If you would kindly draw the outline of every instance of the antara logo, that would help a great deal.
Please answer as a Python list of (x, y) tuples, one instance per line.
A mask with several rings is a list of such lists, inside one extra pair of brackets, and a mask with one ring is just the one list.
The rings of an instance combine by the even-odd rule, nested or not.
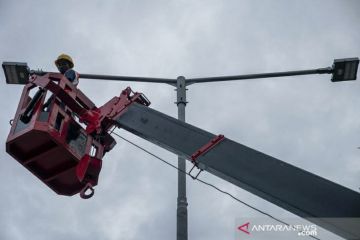
[(249, 229), (250, 222), (248, 222), (238, 227), (239, 230), (249, 235), (250, 235), (250, 232), (248, 231)]
[(249, 236), (251, 231), (252, 233), (257, 232), (293, 232), (297, 233), (298, 236), (316, 236), (317, 234), (317, 226), (314, 224), (309, 225), (297, 224), (293, 225), (287, 224), (288, 225), (282, 224), (254, 224), (250, 226), (250, 222), (246, 222), (246, 223), (241, 225), (236, 228)]

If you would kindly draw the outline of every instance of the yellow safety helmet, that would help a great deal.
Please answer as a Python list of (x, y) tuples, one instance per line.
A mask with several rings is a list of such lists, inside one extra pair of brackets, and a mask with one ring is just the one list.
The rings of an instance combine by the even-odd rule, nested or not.
[(74, 67), (74, 63), (72, 59), (69, 55), (65, 54), (60, 54), (62, 55), (59, 55), (57, 59), (55, 61), (55, 65), (58, 66), (58, 62), (61, 60), (65, 60), (69, 62), (70, 63), (70, 67), (72, 68)]

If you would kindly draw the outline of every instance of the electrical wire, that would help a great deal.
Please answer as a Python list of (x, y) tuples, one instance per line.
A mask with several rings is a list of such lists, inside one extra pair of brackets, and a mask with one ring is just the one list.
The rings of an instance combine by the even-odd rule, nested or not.
[[(219, 188), (212, 184), (198, 178), (194, 178), (191, 174), (178, 168), (178, 167), (167, 161), (155, 154), (146, 149), (131, 141), (114, 132), (114, 128), (111, 132), (113, 134), (132, 145), (136, 147), (150, 155), (166, 164), (171, 167), (189, 176), (194, 180), (196, 180), (203, 184), (204, 184), (226, 195), (227, 195), (236, 201), (260, 213), (278, 222), (291, 227), (291, 225), (280, 219), (275, 217), (270, 214), (251, 205), (236, 197), (232, 194)], [(312, 235), (308, 235), (308, 237), (310, 237), (314, 239), (320, 240), (322, 240)]]

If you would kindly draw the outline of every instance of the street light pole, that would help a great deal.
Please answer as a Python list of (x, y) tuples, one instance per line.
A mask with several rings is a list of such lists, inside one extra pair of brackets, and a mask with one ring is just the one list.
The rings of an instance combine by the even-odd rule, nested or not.
[[(187, 215), (187, 204), (188, 206), (186, 195), (186, 162), (184, 158), (178, 155), (178, 169), (179, 167), (178, 176), (178, 187), (177, 210), (177, 240), (188, 240)], [(177, 102), (176, 102), (178, 109), (178, 120), (185, 122), (185, 108), (187, 103), (186, 98), (186, 80), (183, 76), (179, 76), (177, 79), (176, 89), (177, 93)]]

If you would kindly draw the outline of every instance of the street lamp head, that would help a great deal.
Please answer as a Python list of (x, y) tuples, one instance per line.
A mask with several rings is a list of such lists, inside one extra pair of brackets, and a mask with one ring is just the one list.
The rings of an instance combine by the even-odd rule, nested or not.
[(333, 72), (332, 73), (332, 77), (331, 81), (335, 82), (342, 81), (356, 80), (358, 67), (359, 63), (359, 58), (347, 58), (345, 59), (335, 59), (332, 68)]
[(26, 63), (16, 62), (3, 62), (2, 65), (4, 71), (7, 84), (26, 84), (28, 83), (29, 75), (29, 68)]

